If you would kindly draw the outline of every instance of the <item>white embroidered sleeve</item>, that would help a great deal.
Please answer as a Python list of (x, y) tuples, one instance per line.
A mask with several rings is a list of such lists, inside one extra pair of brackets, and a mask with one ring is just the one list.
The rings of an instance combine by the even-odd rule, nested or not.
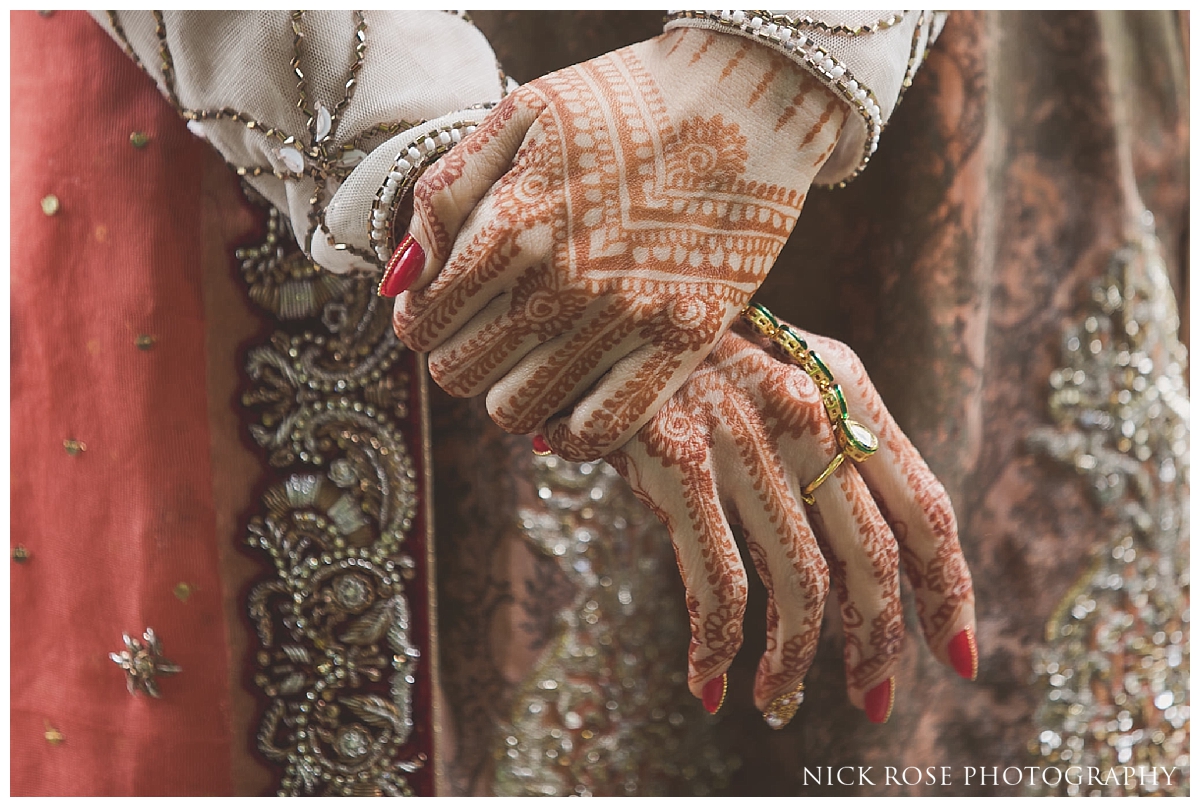
[(947, 16), (946, 12), (838, 10), (820, 11), (670, 11), (666, 28), (697, 27), (726, 32), (753, 39), (783, 53), (809, 70), (814, 76), (847, 102), (855, 113), (830, 157), (815, 179), (820, 184), (840, 184), (854, 177), (863, 169), (878, 146), (880, 134), (924, 58), (927, 48), (938, 37)]
[(380, 269), (392, 252), (391, 218), (419, 172), (472, 128), (505, 93), (505, 83), (487, 40), (472, 24), (457, 15), (433, 11), (228, 11), (123, 11), (92, 14), (154, 80), (197, 135), (207, 138), (228, 163), (288, 218), (300, 244), (319, 264), (335, 272)]

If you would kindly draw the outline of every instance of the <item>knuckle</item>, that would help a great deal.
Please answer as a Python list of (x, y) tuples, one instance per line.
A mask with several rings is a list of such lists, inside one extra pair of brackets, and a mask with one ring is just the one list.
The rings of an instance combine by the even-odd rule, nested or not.
[[(513, 386), (508, 379), (503, 379), (489, 388), (486, 395), (486, 408), (491, 419), (502, 429), (511, 434), (529, 434), (541, 427), (546, 415), (539, 410), (540, 402), (536, 400), (530, 401), (523, 398), (521, 388)], [(556, 455), (562, 456), (549, 429), (544, 427), (542, 434)]]
[(832, 340), (833, 347), (835, 353), (839, 358), (841, 363), (848, 369), (853, 376), (857, 377), (865, 375), (865, 366), (856, 352), (846, 344), (836, 340)]
[(445, 197), (445, 183), (436, 175), (431, 176), (431, 172), (437, 170), (437, 164), (430, 168), (413, 187), (412, 196), (412, 212), (410, 224), (410, 229), (426, 228), (430, 222), (437, 222), (446, 206), (438, 203)]
[[(489, 416), (501, 429), (510, 434), (526, 434), (532, 431), (534, 427), (526, 425), (526, 420), (515, 414), (507, 401), (495, 405), (489, 394), (487, 404)], [(552, 449), (555, 445), (550, 442)]]
[(591, 462), (599, 459), (624, 443), (621, 439), (623, 431), (620, 424), (616, 422), (602, 410), (596, 410), (580, 424), (572, 422), (576, 419), (569, 416), (557, 419), (547, 428), (546, 438), (557, 454), (565, 459), (575, 462)]
[(879, 570), (885, 577), (887, 587), (891, 587), (895, 584), (900, 565), (900, 556), (898, 544), (893, 540), (882, 541), (882, 545), (877, 547), (873, 553), (876, 565)]
[(402, 298), (397, 298), (397, 303), (392, 315), (392, 325), (395, 335), (404, 343), (406, 347), (415, 352), (428, 352), (430, 346), (422, 334), (417, 324), (417, 320), (406, 300), (402, 302)]
[(571, 462), (592, 462), (600, 459), (607, 453), (604, 447), (597, 447), (593, 445), (572, 440), (556, 442), (552, 440), (548, 440), (559, 456)]
[(813, 335), (812, 340), (823, 359), (840, 370), (842, 374), (849, 374), (856, 378), (865, 375), (865, 366), (858, 355), (850, 346), (843, 342), (832, 338)]
[(413, 318), (407, 306), (401, 303), (398, 299), (393, 311), (392, 320), (392, 325), (395, 335), (411, 348), (407, 341), (410, 337), (413, 329)]
[(830, 581), (828, 565), (823, 558), (819, 558), (809, 576), (810, 600), (811, 607), (815, 609), (823, 607), (827, 599), (830, 588)]
[(739, 565), (730, 570), (729, 577), (731, 597), (731, 610), (739, 619), (744, 613), (749, 592), (748, 576), (745, 570)]
[(533, 81), (522, 84), (506, 96), (504, 100), (497, 107), (492, 114), (503, 114), (506, 106), (520, 106), (535, 108), (540, 102), (538, 93), (532, 88), (543, 85), (547, 82), (544, 76)]
[(457, 364), (453, 359), (439, 355), (439, 351), (435, 350), (429, 356), (429, 367), (430, 377), (439, 387), (452, 396), (462, 398), (471, 397), (474, 393), (463, 382), (459, 374), (454, 371)]
[(958, 543), (958, 525), (952, 502), (942, 483), (928, 471), (927, 479), (913, 491), (913, 499), (920, 516), (925, 522), (928, 530), (936, 545), (943, 545), (947, 543)]
[(414, 204), (418, 202), (426, 202), (444, 186), (448, 167), (446, 163), (439, 161), (427, 167), (414, 184), (413, 188)]

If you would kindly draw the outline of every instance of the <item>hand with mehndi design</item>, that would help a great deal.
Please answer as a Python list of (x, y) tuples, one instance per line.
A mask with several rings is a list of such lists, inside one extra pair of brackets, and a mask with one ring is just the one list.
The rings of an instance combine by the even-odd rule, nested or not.
[(878, 436), (878, 452), (859, 463), (845, 461), (811, 493), (812, 505), (805, 508), (803, 495), (841, 449), (815, 380), (774, 346), (740, 326), (726, 334), (706, 360), (633, 440), (606, 458), (669, 529), (686, 590), (693, 635), (689, 653), (689, 688), (714, 713), (723, 699), (727, 670), (741, 644), (748, 581), (728, 522), (742, 525), (752, 560), (768, 592), (767, 649), (759, 663), (753, 698), (769, 724), (778, 729), (790, 721), (802, 699), (802, 683), (816, 652), (825, 599), (831, 580), (840, 601), (845, 640), (845, 667), (849, 699), (875, 723), (887, 720), (896, 693), (894, 675), (904, 634), (898, 575), (901, 562), (914, 590), (922, 632), (934, 655), (969, 680), (976, 675), (973, 589), (959, 543), (950, 499), (911, 443), (894, 422), (853, 351), (834, 340), (795, 331), (825, 363), (840, 386), (850, 415)]
[(394, 321), (397, 334), (411, 349), (429, 352), (433, 379), (453, 396), (487, 395), (488, 410), (499, 426), (513, 433), (541, 432), (557, 454), (571, 460), (592, 460), (627, 442), (698, 366), (767, 275), (793, 227), (813, 178), (830, 153), (848, 116), (849, 108), (792, 61), (764, 46), (726, 34), (685, 28), (532, 81), (505, 99), (474, 133), (427, 171), (415, 188), (413, 222), (381, 289), (397, 294)]

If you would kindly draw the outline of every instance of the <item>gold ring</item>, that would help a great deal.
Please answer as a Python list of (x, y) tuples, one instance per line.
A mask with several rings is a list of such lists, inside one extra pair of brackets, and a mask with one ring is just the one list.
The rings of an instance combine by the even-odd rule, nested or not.
[(801, 492), (801, 498), (806, 504), (811, 506), (815, 504), (815, 499), (813, 495), (817, 488), (833, 475), (847, 457), (843, 450), (833, 457), (822, 473), (815, 480), (804, 487)]

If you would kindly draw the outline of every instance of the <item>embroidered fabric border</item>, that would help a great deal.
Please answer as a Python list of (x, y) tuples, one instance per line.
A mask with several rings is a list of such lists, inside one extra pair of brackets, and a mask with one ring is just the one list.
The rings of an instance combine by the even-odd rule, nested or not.
[(258, 750), (279, 769), (279, 795), (404, 795), (432, 793), (432, 664), (427, 658), (430, 639), (425, 516), (419, 505), (426, 491), (416, 380), (420, 365), (391, 332), (390, 307), (375, 295), (370, 281), (336, 276), (320, 269), (299, 252), (278, 210), (270, 209), (264, 243), (237, 253), (250, 294), (280, 325), (267, 342), (248, 351), (245, 366), (250, 381), (241, 400), (253, 418), (249, 433), (267, 454), (273, 479), (246, 528), (246, 543), (270, 557), (273, 570), (251, 589), (246, 605), (259, 640), (253, 659), (253, 681), (267, 700), (258, 735)]

